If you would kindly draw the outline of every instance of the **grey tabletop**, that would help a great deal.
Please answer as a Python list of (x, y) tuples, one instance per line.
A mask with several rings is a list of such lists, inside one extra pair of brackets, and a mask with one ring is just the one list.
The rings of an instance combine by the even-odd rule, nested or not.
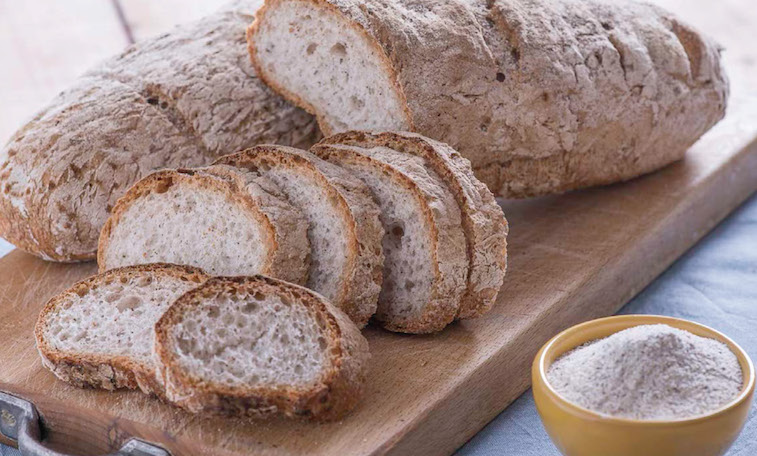
[[(753, 197), (741, 207), (622, 309), (623, 314), (658, 314), (684, 318), (708, 325), (728, 335), (745, 349), (753, 359), (757, 359), (757, 195)], [(550, 441), (538, 417), (530, 390), (497, 417), (458, 451), (458, 456), (529, 455), (547, 456), (560, 454)], [(757, 454), (757, 421), (754, 407), (743, 431), (727, 456), (744, 456)], [(18, 450), (0, 445), (0, 456), (19, 456)], [(7, 252), (11, 248), (6, 244), (0, 244), (0, 251)]]

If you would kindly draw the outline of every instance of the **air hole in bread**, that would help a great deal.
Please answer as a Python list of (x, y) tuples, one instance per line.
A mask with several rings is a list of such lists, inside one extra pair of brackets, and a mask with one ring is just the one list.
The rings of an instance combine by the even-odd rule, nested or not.
[(341, 43), (336, 43), (331, 47), (330, 52), (334, 55), (340, 57), (346, 56), (347, 54), (345, 45)]
[(138, 296), (130, 295), (131, 296), (126, 296), (120, 299), (116, 305), (117, 309), (122, 312), (126, 310), (134, 310), (138, 308), (142, 304), (142, 300)]

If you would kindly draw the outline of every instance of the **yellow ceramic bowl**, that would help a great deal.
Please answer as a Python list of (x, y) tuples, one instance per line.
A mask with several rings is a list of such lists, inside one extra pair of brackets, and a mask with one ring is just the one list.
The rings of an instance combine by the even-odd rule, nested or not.
[[(755, 386), (755, 374), (753, 364), (746, 353), (736, 344), (724, 335), (708, 327), (688, 321), (669, 317), (640, 315), (624, 315), (590, 321), (570, 328), (557, 335), (541, 348), (534, 361), (532, 368), (533, 393), (539, 414), (550, 437), (563, 454), (570, 456), (712, 456), (724, 454), (740, 432), (748, 414)], [(743, 389), (735, 399), (725, 406), (706, 415), (689, 419), (662, 421), (646, 421), (607, 417), (569, 402), (558, 395), (548, 383), (546, 373), (551, 363), (561, 355), (587, 342), (605, 337), (633, 326), (660, 323), (688, 331), (697, 335), (718, 340), (729, 346), (738, 359), (744, 375)]]

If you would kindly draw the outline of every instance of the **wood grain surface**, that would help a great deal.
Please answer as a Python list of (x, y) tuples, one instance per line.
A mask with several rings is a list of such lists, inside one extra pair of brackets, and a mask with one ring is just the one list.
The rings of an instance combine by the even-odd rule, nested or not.
[(653, 174), (628, 183), (524, 201), (501, 201), (510, 223), (508, 276), (493, 311), (481, 319), (458, 323), (433, 336), (402, 336), (371, 327), (365, 331), (373, 356), (367, 393), (357, 410), (342, 422), (323, 424), (284, 421), (262, 422), (193, 416), (135, 392), (112, 393), (74, 388), (56, 380), (39, 362), (31, 331), (39, 311), (49, 297), (95, 271), (95, 265), (52, 265), (17, 251), (0, 260), (0, 389), (31, 399), (39, 407), (52, 447), (81, 454), (95, 454), (116, 448), (132, 435), (159, 443), (175, 454), (325, 454), (450, 454), (528, 387), (530, 362), (537, 349), (551, 336), (574, 323), (614, 313), (757, 188), (757, 92), (753, 75), (757, 54), (743, 34), (757, 26), (754, 12), (744, 11), (747, 1), (693, 2), (664, 1), (701, 28), (716, 36), (727, 48), (725, 60), (734, 86), (727, 117), (690, 150), (685, 160)]

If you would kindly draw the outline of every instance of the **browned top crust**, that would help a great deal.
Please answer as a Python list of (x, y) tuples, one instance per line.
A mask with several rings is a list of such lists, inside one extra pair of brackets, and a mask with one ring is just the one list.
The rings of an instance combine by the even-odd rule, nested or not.
[[(316, 293), (299, 286), (263, 276), (246, 277), (219, 277), (210, 279), (202, 286), (192, 290), (181, 297), (163, 316), (156, 325), (156, 354), (159, 360), (159, 374), (165, 383), (168, 398), (176, 404), (194, 413), (211, 413), (229, 415), (241, 415), (262, 418), (277, 414), (321, 420), (330, 420), (339, 418), (354, 408), (362, 394), (368, 366), (369, 355), (367, 342), (347, 316)], [(209, 297), (224, 293), (255, 293), (256, 291), (287, 296), (291, 302), (305, 306), (321, 328), (328, 342), (328, 365), (318, 379), (303, 388), (283, 385), (275, 388), (250, 386), (234, 387), (198, 377), (182, 368), (177, 360), (176, 342), (172, 336), (172, 327), (183, 319), (184, 315), (200, 305)]]

